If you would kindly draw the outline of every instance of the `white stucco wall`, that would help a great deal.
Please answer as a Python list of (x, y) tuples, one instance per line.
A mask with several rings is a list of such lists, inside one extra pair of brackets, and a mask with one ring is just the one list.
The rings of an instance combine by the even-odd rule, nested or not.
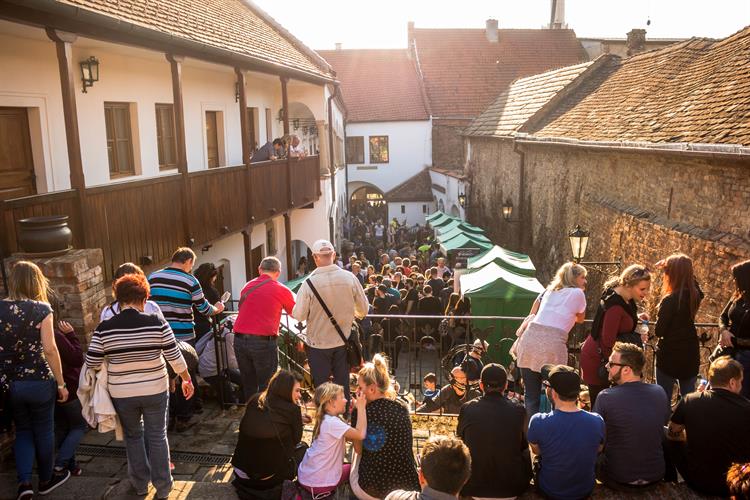
[[(431, 121), (353, 123), (347, 123), (346, 128), (347, 137), (364, 136), (364, 164), (349, 164), (349, 182), (361, 181), (371, 184), (379, 188), (384, 193), (417, 174), (427, 166), (431, 166), (432, 162), (431, 154), (432, 150), (431, 140), (432, 134)], [(379, 136), (384, 135), (389, 136), (389, 163), (383, 164), (369, 164), (369, 136)]]
[[(425, 225), (425, 217), (435, 211), (435, 203), (430, 201), (425, 201), (421, 202), (388, 202), (388, 220), (390, 221), (395, 217), (401, 224), (405, 223), (410, 226), (417, 224)], [(402, 213), (402, 206), (405, 211)]]
[(225, 268), (224, 272), (225, 286), (232, 294), (232, 299), (239, 300), (241, 290), (245, 283), (245, 261), (243, 237), (239, 232), (221, 239), (214, 242), (209, 250), (204, 252), (199, 248), (194, 249), (197, 257), (195, 266), (196, 268), (201, 264), (210, 262), (218, 266), (224, 264)]
[(435, 210), (439, 210), (442, 202), (444, 212), (449, 214), (453, 213), (463, 219), (465, 219), (465, 209), (461, 208), (458, 199), (459, 193), (466, 193), (466, 187), (464, 182), (455, 177), (430, 170), (432, 184), (440, 186), (446, 191), (443, 193), (433, 188), (433, 194), (436, 200)]

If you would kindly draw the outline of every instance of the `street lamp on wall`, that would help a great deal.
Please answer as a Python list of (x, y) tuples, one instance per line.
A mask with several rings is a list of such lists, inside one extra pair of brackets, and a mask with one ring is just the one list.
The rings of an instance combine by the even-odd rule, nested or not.
[(604, 273), (603, 267), (614, 266), (618, 273), (622, 266), (622, 260), (618, 257), (615, 261), (603, 262), (583, 261), (587, 250), (590, 236), (590, 232), (580, 227), (580, 225), (576, 225), (574, 229), (568, 233), (570, 244), (574, 262), (586, 266), (599, 272)]
[(461, 208), (466, 208), (467, 206), (467, 198), (465, 193), (460, 193), (458, 196), (458, 201)]
[(87, 88), (93, 86), (93, 84), (99, 80), (99, 62), (97, 58), (91, 55), (89, 58), (79, 63), (80, 64), (83, 87), (82, 92), (87, 93)]
[(241, 82), (237, 81), (235, 83), (235, 102), (239, 102), (240, 100), (241, 95), (240, 94), (240, 83)]

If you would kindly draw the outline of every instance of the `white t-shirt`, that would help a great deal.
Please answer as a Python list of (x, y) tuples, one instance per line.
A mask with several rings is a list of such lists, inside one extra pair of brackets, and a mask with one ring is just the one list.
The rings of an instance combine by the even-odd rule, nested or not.
[(319, 434), (307, 451), (298, 469), (298, 481), (305, 486), (319, 488), (337, 485), (341, 477), (345, 447), (344, 434), (349, 430), (350, 426), (339, 418), (326, 414), (322, 421)]
[[(100, 318), (100, 323), (120, 313), (120, 306), (118, 302), (114, 302), (114, 303), (107, 305), (102, 311)], [(144, 311), (145, 314), (156, 314), (162, 321), (166, 322), (162, 312), (158, 304), (148, 299), (145, 304)]]
[(547, 291), (543, 297), (538, 311), (531, 323), (535, 323), (560, 329), (568, 333), (575, 324), (576, 314), (585, 312), (586, 306), (585, 294), (581, 288), (564, 288), (556, 291)]

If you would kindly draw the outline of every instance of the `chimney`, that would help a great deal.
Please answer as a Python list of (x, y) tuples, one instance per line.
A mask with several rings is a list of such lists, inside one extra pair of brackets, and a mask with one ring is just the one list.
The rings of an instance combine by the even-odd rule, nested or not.
[(342, 50), (342, 43), (340, 42), (336, 42), (335, 45), (335, 50), (338, 51)]
[(646, 30), (642, 29), (633, 29), (627, 33), (626, 46), (628, 57), (644, 51), (645, 50), (646, 34)]
[(486, 36), (488, 41), (492, 43), (498, 43), (498, 20), (494, 19), (488, 19), (486, 22)]
[(551, 0), (550, 21), (548, 28), (551, 29), (561, 29), (565, 28), (565, 0)]

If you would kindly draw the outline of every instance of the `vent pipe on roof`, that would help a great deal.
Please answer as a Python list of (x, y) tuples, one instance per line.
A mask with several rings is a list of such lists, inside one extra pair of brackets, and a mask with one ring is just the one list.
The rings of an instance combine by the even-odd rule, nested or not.
[(498, 20), (494, 19), (488, 19), (486, 22), (486, 36), (488, 41), (492, 43), (498, 43)]
[(646, 35), (646, 30), (642, 29), (633, 29), (627, 33), (626, 45), (627, 51), (627, 55), (630, 56), (645, 51)]
[(335, 50), (339, 51), (342, 50), (342, 43), (340, 42), (336, 42), (335, 45)]
[(551, 0), (550, 21), (548, 28), (551, 29), (561, 29), (566, 28), (565, 21), (565, 0)]

